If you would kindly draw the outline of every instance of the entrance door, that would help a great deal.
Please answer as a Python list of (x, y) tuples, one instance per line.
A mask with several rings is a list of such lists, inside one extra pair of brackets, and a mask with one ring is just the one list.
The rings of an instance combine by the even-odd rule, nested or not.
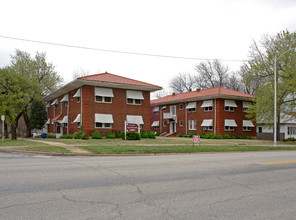
[(176, 132), (176, 123), (173, 121), (171, 121), (170, 124), (170, 133), (172, 133)]

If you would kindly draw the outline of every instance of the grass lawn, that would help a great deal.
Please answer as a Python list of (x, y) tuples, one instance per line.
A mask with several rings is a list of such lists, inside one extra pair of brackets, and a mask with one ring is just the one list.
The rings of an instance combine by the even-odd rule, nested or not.
[[(278, 142), (278, 147), (273, 147), (273, 141), (241, 139), (201, 139), (201, 144), (196, 144), (193, 147), (192, 138), (167, 138), (159, 137), (155, 139), (143, 139), (136, 141), (126, 141), (119, 139), (94, 139), (84, 140), (62, 139), (53, 139), (49, 138), (45, 139), (35, 139), (39, 140), (66, 144), (89, 151), (90, 153), (97, 154), (146, 154), (169, 153), (182, 153), (205, 152), (215, 152), (248, 151), (263, 151), (286, 150), (296, 150), (296, 142)], [(62, 147), (52, 146), (46, 144), (33, 142), (25, 140), (18, 140), (16, 141), (5, 141), (4, 143), (0, 142), (0, 148), (6, 146), (15, 146), (15, 149), (18, 149), (30, 151), (53, 152), (60, 153), (71, 153), (70, 151)]]

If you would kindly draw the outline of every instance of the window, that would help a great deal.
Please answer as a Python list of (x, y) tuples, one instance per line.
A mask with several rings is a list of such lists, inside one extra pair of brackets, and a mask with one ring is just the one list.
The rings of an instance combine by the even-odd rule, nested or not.
[(55, 111), (56, 110), (58, 109), (58, 105), (56, 103), (54, 106)]
[(71, 123), (73, 123), (73, 115), (71, 115)]
[(287, 129), (288, 135), (296, 135), (296, 127), (288, 127)]
[(73, 99), (74, 93), (72, 91), (70, 95), (71, 99), (72, 101)]
[(112, 124), (110, 123), (102, 123), (96, 122), (95, 125), (96, 128), (112, 128)]
[(225, 111), (234, 112), (234, 107), (226, 106), (225, 107)]
[(153, 126), (154, 130), (159, 130), (159, 126), (154, 126), (154, 128)]
[(182, 127), (183, 127), (183, 120), (180, 120), (179, 122), (179, 126)]
[(80, 122), (78, 122), (77, 125), (78, 128), (80, 128)]
[(205, 126), (204, 125), (203, 130), (213, 130), (213, 127), (211, 126)]
[(206, 107), (204, 108), (204, 112), (213, 111), (213, 107), (211, 106)]
[(263, 128), (262, 127), (258, 127), (258, 132), (261, 133), (263, 132)]
[(77, 97), (77, 103), (80, 103), (80, 97)]
[(179, 106), (179, 110), (183, 110), (183, 104), (180, 104)]
[(167, 123), (167, 121), (164, 121), (163, 124), (164, 127), (166, 127)]
[(162, 109), (164, 111), (166, 111), (166, 106), (163, 106)]
[(196, 120), (188, 120), (189, 130), (196, 130)]
[(170, 106), (170, 112), (174, 117), (176, 114), (176, 106)]
[(189, 111), (187, 112), (196, 112), (196, 108), (191, 108), (187, 110)]
[(64, 102), (64, 106), (67, 107), (68, 107), (68, 102)]
[(251, 127), (243, 126), (243, 131), (251, 131)]
[(225, 126), (225, 131), (234, 131), (234, 127), (232, 126)]
[(95, 95), (96, 102), (108, 103), (112, 103), (112, 98), (110, 97), (96, 96)]
[(127, 101), (128, 104), (139, 105), (143, 104), (142, 103), (142, 100), (138, 99), (134, 99), (128, 98)]

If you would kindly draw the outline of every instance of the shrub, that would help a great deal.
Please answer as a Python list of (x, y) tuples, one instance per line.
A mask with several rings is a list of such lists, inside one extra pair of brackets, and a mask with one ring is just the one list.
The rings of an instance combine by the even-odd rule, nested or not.
[(116, 133), (115, 138), (124, 138), (124, 131), (121, 131)]
[(178, 137), (183, 137), (185, 135), (181, 134), (178, 134)]
[(92, 134), (92, 139), (102, 139), (102, 134), (98, 131), (94, 131)]
[(46, 137), (47, 138), (56, 138), (56, 135), (51, 134), (47, 134)]
[(79, 132), (75, 132), (73, 135), (73, 138), (76, 139), (89, 139), (89, 138), (84, 132), (80, 130)]
[(87, 134), (83, 133), (82, 133), (80, 138), (84, 140), (88, 140), (89, 138), (89, 136)]
[(153, 139), (157, 138), (156, 137), (155, 133), (152, 131), (151, 130), (148, 134), (148, 138)]
[(142, 131), (140, 135), (142, 139), (143, 138), (148, 138), (148, 133), (146, 131)]
[(107, 136), (105, 137), (108, 139), (115, 139), (115, 133), (111, 132), (108, 132)]
[(67, 135), (63, 135), (59, 138), (64, 139), (73, 139), (73, 135), (71, 134)]
[[(140, 140), (140, 134), (137, 132), (127, 132), (126, 135), (126, 139), (129, 140)], [(124, 137), (123, 138), (124, 140)]]

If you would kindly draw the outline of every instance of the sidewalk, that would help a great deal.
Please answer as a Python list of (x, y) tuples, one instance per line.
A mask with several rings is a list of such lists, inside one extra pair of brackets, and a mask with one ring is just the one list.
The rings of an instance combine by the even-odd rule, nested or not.
[(85, 154), (90, 154), (90, 152), (86, 150), (81, 149), (74, 146), (62, 143), (48, 141), (28, 139), (25, 140), (39, 143), (49, 144), (47, 145), (62, 147), (70, 151), (72, 152), (70, 153)]

